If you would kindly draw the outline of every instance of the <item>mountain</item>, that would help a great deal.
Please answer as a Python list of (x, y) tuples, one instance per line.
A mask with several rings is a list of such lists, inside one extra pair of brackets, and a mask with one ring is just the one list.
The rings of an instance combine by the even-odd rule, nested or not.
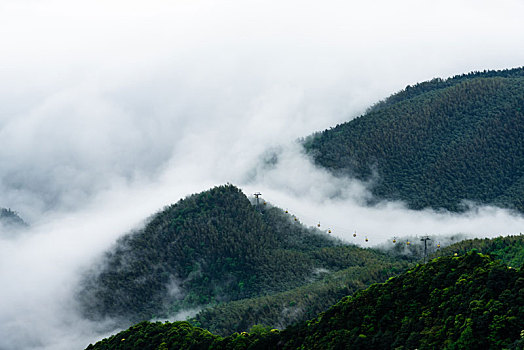
[(399, 276), (344, 298), (326, 312), (311, 320), (299, 323), (282, 331), (260, 327), (253, 327), (250, 333), (235, 333), (227, 337), (218, 336), (186, 322), (164, 323), (143, 322), (86, 348), (92, 350), (124, 348), (131, 349), (163, 349), (174, 348), (197, 349), (347, 349), (437, 349), (521, 349), (524, 345), (524, 334), (521, 329), (524, 322), (524, 270), (511, 268), (487, 255), (472, 251), (464, 255), (439, 257), (426, 264), (420, 265)]
[(467, 202), (496, 205), (524, 211), (524, 118), (524, 67), (502, 71), (491, 71), (458, 76), (445, 80), (437, 79), (411, 86), (370, 108), (366, 114), (351, 121), (311, 136), (304, 141), (304, 147), (316, 163), (340, 175), (349, 175), (372, 183), (372, 193), (379, 199), (404, 200), (412, 209), (443, 208), (454, 211), (464, 210)]
[[(86, 274), (78, 294), (83, 314), (92, 319), (113, 318), (124, 324), (173, 315), (183, 310), (196, 309), (230, 301), (260, 297), (282, 292), (321, 280), (328, 274), (355, 266), (361, 267), (360, 274), (364, 275), (367, 263), (379, 280), (399, 272), (407, 265), (381, 253), (347, 245), (315, 228), (306, 228), (292, 216), (266, 203), (258, 210), (239, 189), (231, 185), (224, 185), (186, 198), (166, 208), (149, 219), (144, 227), (121, 238), (103, 258), (101, 263)], [(362, 288), (377, 280), (367, 276), (351, 288)], [(299, 319), (304, 319), (307, 314), (300, 314)], [(322, 310), (330, 306), (324, 303)], [(210, 323), (212, 317), (206, 317)]]
[(27, 224), (16, 212), (9, 209), (4, 208), (0, 208), (0, 224), (6, 227), (11, 228), (18, 228), (25, 227), (29, 226)]

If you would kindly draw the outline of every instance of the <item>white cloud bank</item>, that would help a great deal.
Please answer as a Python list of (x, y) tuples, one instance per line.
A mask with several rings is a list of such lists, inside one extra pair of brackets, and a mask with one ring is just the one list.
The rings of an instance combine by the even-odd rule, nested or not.
[[(353, 230), (367, 234), (373, 244), (395, 235), (463, 233), (486, 236), (521, 232), (524, 218), (496, 208), (482, 208), (464, 215), (406, 210), (401, 203), (386, 203), (369, 209), (360, 204), (368, 193), (363, 183), (335, 178), (311, 165), (292, 141), (362, 114), (366, 107), (411, 83), (477, 70), (510, 68), (524, 64), (524, 4), (520, 1), (367, 1), (285, 1), (233, 0), (125, 1), (1, 0), (0, 9), (0, 206), (13, 208), (33, 226), (29, 231), (16, 237), (0, 234), (0, 349), (79, 349), (100, 338), (99, 328), (76, 315), (72, 293), (81, 272), (118, 237), (152, 213), (186, 195), (228, 182), (241, 186), (247, 194), (260, 190), (266, 199), (297, 214), (306, 224), (326, 223), (336, 235), (347, 238)], [(272, 168), (259, 165), (268, 149), (278, 149), (280, 162)]]

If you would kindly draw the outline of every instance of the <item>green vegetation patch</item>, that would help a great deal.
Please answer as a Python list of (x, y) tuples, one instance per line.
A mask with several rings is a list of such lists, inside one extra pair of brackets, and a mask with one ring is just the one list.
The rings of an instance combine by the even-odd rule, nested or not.
[(114, 336), (89, 346), (88, 349), (118, 349), (124, 340), (133, 339), (133, 345), (142, 340), (148, 347), (129, 346), (125, 349), (158, 349), (162, 348), (217, 349), (412, 349), (521, 349), (524, 345), (522, 326), (524, 322), (524, 272), (520, 269), (512, 269), (489, 256), (472, 251), (466, 255), (436, 258), (427, 264), (417, 266), (406, 273), (344, 298), (324, 313), (312, 320), (299, 323), (282, 331), (261, 327), (254, 327), (251, 333), (236, 333), (223, 338), (183, 322), (161, 324), (144, 322)]

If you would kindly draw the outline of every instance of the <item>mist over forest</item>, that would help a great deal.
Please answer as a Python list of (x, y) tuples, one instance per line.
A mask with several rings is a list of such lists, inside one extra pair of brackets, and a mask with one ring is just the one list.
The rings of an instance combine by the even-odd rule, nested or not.
[[(0, 349), (60, 349), (83, 348), (109, 334), (107, 323), (89, 320), (79, 313), (75, 293), (85, 271), (96, 265), (121, 236), (143, 227), (151, 215), (185, 197), (228, 182), (237, 186), (248, 196), (260, 191), (265, 200), (296, 215), (305, 226), (327, 225), (335, 237), (364, 247), (384, 244), (393, 237), (462, 234), (466, 237), (493, 237), (523, 232), (524, 218), (518, 211), (474, 203), (464, 213), (430, 208), (415, 210), (402, 200), (376, 199), (372, 190), (377, 178), (364, 179), (337, 175), (316, 164), (297, 141), (358, 117), (373, 105), (412, 84), (474, 71), (506, 69), (522, 66), (524, 59), (524, 4), (519, 1), (446, 1), (435, 4), (406, 1), (346, 2), (335, 0), (318, 3), (295, 1), (181, 1), (169, 4), (163, 1), (66, 1), (62, 0), (26, 1), (3, 0), (0, 4), (0, 208), (11, 221), (0, 221)], [(12, 220), (21, 224), (13, 230)]]

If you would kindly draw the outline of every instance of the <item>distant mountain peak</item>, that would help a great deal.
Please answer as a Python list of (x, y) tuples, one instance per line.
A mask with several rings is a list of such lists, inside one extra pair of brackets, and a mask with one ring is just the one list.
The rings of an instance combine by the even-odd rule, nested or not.
[(9, 208), (0, 208), (0, 224), (10, 228), (17, 228), (26, 227), (28, 226), (26, 222), (18, 215), (18, 213), (14, 211)]
[(184, 308), (193, 308), (223, 301), (233, 300), (281, 291), (298, 286), (315, 277), (314, 270), (320, 263), (312, 252), (318, 249), (340, 245), (341, 242), (313, 228), (306, 228), (294, 221), (280, 209), (272, 206), (264, 206), (258, 211), (240, 189), (228, 184), (189, 196), (165, 208), (151, 217), (145, 227), (121, 237), (115, 245), (104, 257), (101, 270), (88, 271), (78, 295), (85, 313), (92, 318), (107, 316), (132, 320), (150, 319), (160, 315), (174, 314)]

